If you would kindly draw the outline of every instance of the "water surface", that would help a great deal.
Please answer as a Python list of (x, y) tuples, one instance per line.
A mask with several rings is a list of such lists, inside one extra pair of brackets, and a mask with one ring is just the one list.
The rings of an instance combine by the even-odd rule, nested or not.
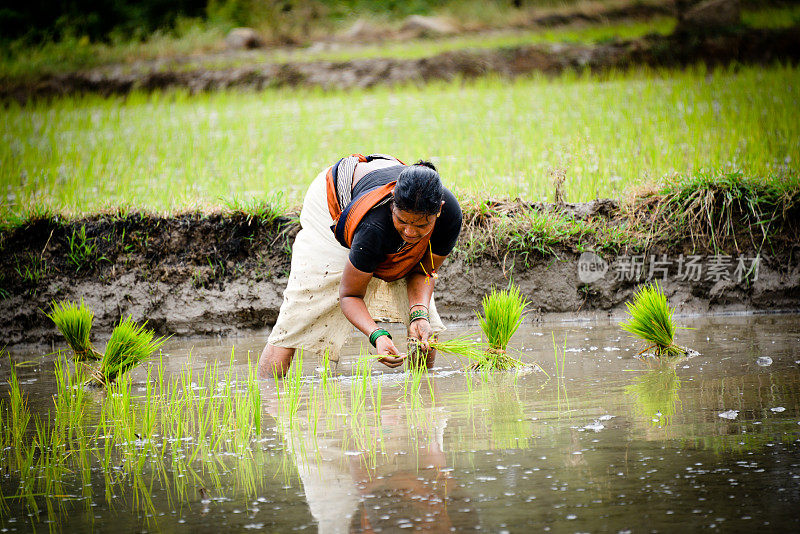
[[(306, 357), (299, 407), (293, 414), (270, 381), (261, 384), (263, 425), (247, 448), (189, 464), (192, 469), (154, 478), (147, 464), (141, 469), (145, 487), (123, 481), (110, 487), (99, 462), (93, 462), (90, 480), (69, 482), (54, 511), (34, 516), (21, 500), (8, 499), (0, 521), (3, 531), (24, 532), (36, 530), (213, 532), (262, 530), (284, 532), (299, 530), (324, 532), (469, 531), (509, 532), (674, 531), (680, 528), (737, 531), (753, 529), (797, 530), (800, 525), (800, 321), (798, 314), (679, 319), (693, 330), (679, 331), (677, 341), (700, 352), (696, 357), (668, 362), (642, 361), (634, 357), (643, 347), (611, 323), (526, 324), (512, 342), (524, 361), (542, 367), (522, 373), (477, 374), (464, 372), (464, 363), (449, 355), (439, 356), (435, 370), (414, 385), (405, 372), (373, 364), (371, 391), (362, 402), (353, 368), (363, 338), (354, 336), (335, 372), (336, 400), (320, 394), (320, 362)], [(218, 359), (226, 365), (234, 349), (234, 371), (244, 377), (248, 358), (257, 359), (266, 338), (169, 340), (164, 350), (168, 375), (190, 367), (200, 370)], [(10, 352), (32, 410), (45, 414), (55, 390), (52, 359), (42, 348)], [(3, 495), (14, 496), (19, 482), (11, 471), (0, 476)], [(7, 399), (8, 360), (1, 362), (2, 396)], [(145, 388), (146, 372), (140, 368), (133, 373), (134, 388)], [(103, 394), (95, 391), (89, 405), (99, 410)], [(464, 334), (470, 328), (455, 328), (446, 335)], [(143, 504), (142, 493), (153, 500)]]

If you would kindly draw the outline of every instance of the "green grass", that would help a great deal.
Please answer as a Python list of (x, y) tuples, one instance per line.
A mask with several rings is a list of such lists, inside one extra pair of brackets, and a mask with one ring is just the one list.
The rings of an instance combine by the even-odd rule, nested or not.
[(676, 328), (672, 314), (672, 310), (663, 291), (659, 286), (657, 282), (640, 287), (635, 293), (632, 302), (626, 302), (629, 315), (628, 321), (619, 323), (621, 328), (636, 337), (646, 342), (647, 346), (642, 352), (653, 349), (657, 356), (668, 356), (682, 354), (686, 351), (674, 343), (674, 336)]
[(103, 356), (95, 349), (90, 340), (91, 329), (94, 316), (94, 312), (85, 306), (83, 300), (79, 304), (70, 301), (52, 302), (50, 313), (46, 316), (51, 319), (67, 341), (74, 354), (76, 359), (99, 359)]
[[(359, 44), (342, 43), (335, 51), (306, 46), (294, 47), (271, 47), (235, 54), (225, 53), (224, 37), (229, 25), (184, 18), (174, 31), (157, 31), (143, 40), (117, 39), (109, 43), (90, 41), (87, 37), (70, 36), (60, 41), (50, 41), (32, 46), (23, 40), (5, 45), (0, 54), (0, 78), (24, 79), (50, 73), (60, 73), (105, 66), (121, 67), (125, 70), (135, 69), (138, 62), (158, 62), (158, 69), (184, 70), (190, 68), (228, 68), (264, 62), (307, 61), (343, 61), (362, 58), (385, 57), (411, 59), (426, 57), (446, 51), (474, 48), (492, 48), (554, 42), (573, 42), (588, 43), (615, 38), (633, 38), (649, 33), (668, 33), (675, 25), (670, 17), (656, 17), (646, 21), (628, 21), (624, 23), (602, 23), (585, 27), (580, 24), (561, 28), (518, 31), (503, 30), (480, 34), (470, 33), (435, 39), (389, 40), (377, 43)], [(496, 6), (490, 15), (484, 2), (472, 2), (474, 8), (460, 6), (461, 2), (450, 5), (447, 15), (464, 21), (467, 26), (475, 28), (506, 27), (527, 18), (519, 12)], [(299, 42), (309, 44), (316, 39), (328, 39), (332, 32), (343, 32), (355, 21), (349, 16), (343, 16), (338, 23), (328, 23), (329, 28), (316, 27), (310, 33), (307, 28), (298, 31), (295, 37)], [(360, 12), (376, 28), (390, 30), (399, 26), (401, 19)], [(264, 27), (261, 33), (268, 37), (272, 29)], [(763, 16), (757, 21), (773, 19)]]
[(487, 255), (502, 260), (510, 254), (521, 261), (526, 268), (540, 257), (555, 255), (557, 247), (573, 241), (577, 249), (607, 250), (617, 250), (632, 241), (631, 234), (618, 224), (608, 227), (601, 219), (583, 220), (570, 213), (558, 211), (544, 211), (514, 202), (477, 201), (462, 203), (467, 223), (464, 233), (466, 238), (458, 243), (456, 253), (468, 263)]
[[(658, 233), (689, 236), (696, 247), (704, 247), (717, 253), (727, 250), (738, 250), (751, 247), (759, 253), (765, 246), (771, 246), (773, 237), (787, 228), (790, 235), (794, 231), (789, 227), (796, 222), (796, 216), (800, 203), (800, 177), (796, 176), (783, 180), (770, 180), (748, 177), (737, 172), (720, 176), (701, 174), (689, 177), (680, 177), (667, 181), (660, 192), (661, 200), (652, 219), (659, 226)], [(648, 196), (642, 196), (637, 202), (648, 202)]]
[[(309, 89), (268, 90), (257, 94), (230, 92), (190, 96), (183, 92), (108, 98), (69, 98), (22, 108), (12, 105), (0, 111), (5, 126), (0, 145), (0, 211), (4, 220), (50, 211), (79, 214), (126, 206), (158, 211), (216, 207), (235, 198), (264, 198), (281, 189), (288, 204), (298, 204), (314, 175), (346, 153), (385, 151), (406, 159), (429, 156), (438, 166), (446, 184), (463, 197), (473, 194), (553, 200), (552, 176), (565, 176), (562, 188), (566, 202), (618, 196), (630, 186), (676, 174), (739, 172), (781, 181), (797, 174), (800, 157), (800, 69), (776, 66), (768, 68), (741, 67), (708, 72), (702, 67), (682, 71), (634, 72), (602, 76), (567, 74), (551, 79), (539, 76), (509, 82), (489, 77), (465, 84), (460, 81), (346, 92)], [(359, 109), (349, 126), (341, 122), (342, 109)]]
[[(419, 40), (397, 41), (363, 45), (345, 45), (334, 50), (325, 51), (309, 48), (292, 51), (281, 50), (256, 56), (260, 60), (280, 63), (284, 62), (339, 61), (373, 58), (420, 59), (447, 52), (482, 49), (480, 50), (561, 43), (572, 44), (589, 44), (609, 41), (615, 39), (633, 39), (652, 33), (666, 35), (674, 30), (675, 20), (668, 17), (658, 17), (644, 22), (607, 23), (596, 25), (517, 31), (510, 30), (500, 31), (490, 34), (467, 34), (446, 38)], [(221, 58), (216, 60), (198, 62), (193, 66), (200, 66), (222, 68), (235, 66), (230, 59)], [(251, 55), (247, 60), (239, 59), (237, 63), (241, 65), (253, 60)]]
[(67, 255), (69, 262), (75, 269), (77, 273), (92, 260), (95, 255), (96, 249), (96, 244), (93, 238), (87, 237), (85, 224), (78, 230), (74, 229), (71, 235), (67, 237), (68, 249)]
[(0, 65), (0, 78), (25, 79), (48, 73), (54, 74), (112, 64), (124, 65), (140, 61), (151, 61), (166, 57), (189, 55), (195, 53), (211, 53), (221, 51), (225, 34), (221, 29), (213, 26), (192, 25), (174, 34), (156, 32), (143, 41), (133, 40), (110, 43), (92, 42), (82, 37), (69, 37), (60, 41), (50, 41), (37, 45), (29, 45), (22, 41), (12, 43), (4, 48)]
[(756, 28), (786, 28), (800, 24), (800, 5), (786, 5), (786, 6), (763, 8), (765, 9), (742, 9), (742, 23), (748, 26)]
[[(592, 44), (617, 39), (633, 39), (649, 34), (670, 34), (675, 26), (675, 19), (667, 16), (657, 16), (647, 20), (634, 20), (586, 25), (579, 23), (563, 27), (526, 30), (498, 30), (476, 34), (470, 33), (435, 39), (390, 40), (381, 43), (353, 44), (344, 43), (332, 50), (309, 47), (287, 48), (269, 48), (238, 54), (222, 54), (226, 26), (185, 20), (172, 32), (158, 31), (143, 40), (119, 40), (113, 43), (93, 42), (81, 37), (69, 37), (61, 41), (32, 46), (20, 41), (6, 46), (0, 59), (0, 78), (24, 79), (50, 73), (60, 73), (106, 66), (113, 66), (128, 71), (137, 69), (137, 63), (158, 61), (159, 69), (184, 70), (197, 68), (216, 69), (233, 68), (255, 63), (279, 63), (291, 61), (343, 61), (368, 58), (418, 59), (445, 52), (472, 49), (493, 49), (537, 44), (560, 43)], [(741, 23), (754, 28), (784, 28), (800, 24), (800, 5), (743, 9)], [(514, 22), (515, 15), (505, 11), (487, 24), (502, 27)], [(467, 25), (486, 26), (485, 5)], [(387, 27), (387, 21), (377, 17), (373, 22), (381, 27)], [(467, 8), (462, 15), (469, 17)], [(309, 35), (305, 34), (299, 38), (308, 39)], [(461, 18), (456, 8), (455, 17)]]
[[(560, 43), (575, 44), (589, 44), (617, 39), (634, 39), (650, 33), (668, 34), (674, 29), (675, 21), (668, 17), (658, 17), (644, 22), (609, 23), (592, 26), (529, 30), (507, 30), (484, 34), (465, 34), (447, 38), (392, 41), (370, 44), (345, 44), (332, 50), (310, 47), (265, 49), (232, 54), (218, 54), (224, 36), (215, 28), (197, 29), (188, 40), (171, 39), (160, 34), (143, 43), (128, 43), (112, 46), (101, 43), (90, 44), (75, 40), (58, 43), (49, 43), (6, 58), (0, 62), (0, 74), (12, 79), (23, 79), (46, 73), (59, 73), (95, 67), (118, 66), (127, 73), (151, 68), (150, 64), (138, 65), (137, 62), (159, 60), (159, 70), (184, 71), (198, 69), (219, 70), (268, 63), (331, 61), (345, 61), (374, 58), (419, 59), (447, 52), (475, 49), (491, 49)], [(209, 55), (193, 57), (192, 53), (209, 53)]]
[(600, 217), (581, 218), (556, 206), (529, 206), (518, 201), (470, 200), (462, 204), (466, 223), (454, 254), (468, 265), (485, 258), (500, 262), (504, 271), (510, 270), (518, 260), (526, 268), (543, 258), (557, 257), (563, 248), (580, 253), (589, 249), (604, 254), (645, 252), (656, 244), (669, 249), (690, 242), (694, 251), (718, 254), (751, 249), (757, 254), (764, 252), (774, 253), (797, 233), (797, 213), (800, 208), (800, 176), (796, 175), (779, 180), (762, 177), (750, 177), (737, 172), (720, 174), (702, 172), (691, 176), (677, 175), (666, 178), (658, 187), (635, 188), (622, 200), (619, 211), (610, 213), (610, 218)]

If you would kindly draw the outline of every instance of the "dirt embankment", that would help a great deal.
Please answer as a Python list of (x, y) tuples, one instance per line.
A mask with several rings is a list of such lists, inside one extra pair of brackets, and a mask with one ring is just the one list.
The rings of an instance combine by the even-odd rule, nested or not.
[(182, 70), (138, 70), (128, 73), (120, 69), (102, 69), (47, 76), (31, 81), (0, 80), (0, 100), (15, 100), (21, 103), (34, 99), (86, 93), (106, 95), (125, 94), (135, 90), (152, 91), (174, 88), (184, 88), (196, 92), (233, 88), (259, 89), (286, 86), (319, 86), (327, 88), (371, 87), (380, 84), (398, 84), (475, 77), (493, 73), (511, 78), (535, 72), (554, 74), (570, 69), (590, 69), (596, 71), (628, 68), (640, 65), (655, 67), (678, 67), (698, 63), (717, 65), (736, 63), (764, 64), (776, 61), (797, 62), (800, 58), (800, 26), (778, 30), (732, 29), (710, 33), (679, 33), (668, 36), (652, 35), (639, 39), (586, 46), (565, 44), (525, 46), (493, 50), (469, 50), (445, 53), (422, 59), (371, 58), (339, 62), (326, 61), (254, 64), (240, 67), (214, 70), (205, 68)]
[[(96, 314), (94, 328), (97, 335), (108, 334), (120, 317), (130, 315), (166, 335), (231, 334), (243, 329), (264, 329), (276, 320), (290, 265), (291, 244), (299, 227), (286, 217), (271, 221), (239, 213), (210, 215), (191, 213), (167, 218), (137, 214), (99, 216), (68, 222), (52, 219), (37, 220), (0, 235), (0, 344), (57, 340), (57, 332), (44, 313), (53, 299), (83, 299)], [(535, 314), (562, 312), (578, 318), (620, 312), (638, 282), (654, 278), (660, 280), (678, 313), (800, 309), (800, 268), (796, 222), (790, 224), (763, 249), (753, 271), (756, 252), (743, 235), (738, 237), (738, 248), (720, 255), (693, 247), (690, 238), (626, 247), (586, 232), (557, 235), (558, 221), (571, 220), (597, 228), (615, 228), (630, 219), (613, 200), (561, 206), (508, 204), (495, 212), (497, 217), (466, 210), (465, 225), (455, 253), (446, 263), (437, 282), (437, 298), (442, 315), (449, 320), (471, 319), (484, 294), (494, 285), (505, 286), (510, 275), (529, 298)], [(537, 214), (555, 220), (551, 233), (537, 233), (521, 221)], [(594, 257), (588, 250), (601, 252)]]

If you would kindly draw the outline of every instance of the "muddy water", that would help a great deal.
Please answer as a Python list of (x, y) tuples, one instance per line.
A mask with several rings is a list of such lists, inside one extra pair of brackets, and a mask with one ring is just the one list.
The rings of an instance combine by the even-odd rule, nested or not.
[[(335, 370), (339, 401), (308, 395), (319, 383), (319, 362), (306, 359), (300, 407), (293, 416), (271, 383), (262, 384), (264, 425), (249, 454), (229, 455), (195, 465), (191, 476), (173, 474), (170, 483), (154, 482), (142, 489), (121, 483), (108, 492), (99, 465), (93, 468), (88, 498), (85, 488), (54, 499), (56, 511), (33, 520), (22, 502), (8, 500), (0, 522), (7, 531), (57, 530), (213, 532), (248, 531), (394, 532), (419, 529), (437, 532), (479, 530), (493, 532), (675, 531), (680, 528), (730, 531), (799, 529), (800, 515), (800, 315), (772, 315), (681, 319), (679, 323), (695, 328), (678, 332), (678, 342), (701, 352), (692, 358), (661, 364), (634, 359), (641, 347), (611, 324), (575, 323), (528, 325), (512, 340), (526, 362), (539, 364), (543, 371), (485, 376), (464, 373), (457, 357), (441, 356), (433, 373), (418, 384), (409, 384), (406, 373), (375, 364), (371, 381), (381, 392), (380, 410), (374, 410), (374, 396), (358, 411), (358, 383), (352, 376), (354, 356), (344, 358)], [(235, 345), (235, 366), (244, 372), (248, 350), (255, 359), (265, 338), (170, 341), (166, 347), (168, 372), (177, 373), (188, 364), (198, 369), (216, 360), (227, 362)], [(42, 358), (42, 349), (10, 352), (33, 410), (45, 410), (53, 390), (51, 358)], [(0, 479), (5, 496), (15, 494), (15, 478), (5, 472)], [(354, 338), (345, 354), (358, 354), (360, 338)], [(137, 369), (133, 380), (143, 386), (144, 373)], [(556, 366), (553, 338), (563, 357)], [(140, 504), (144, 493), (152, 499), (152, 506)], [(0, 373), (6, 379), (9, 362), (3, 361)], [(471, 331), (452, 328), (447, 335)]]

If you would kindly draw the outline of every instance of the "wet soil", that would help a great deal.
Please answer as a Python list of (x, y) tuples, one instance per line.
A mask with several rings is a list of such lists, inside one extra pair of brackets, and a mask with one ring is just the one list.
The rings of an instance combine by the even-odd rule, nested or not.
[(106, 68), (44, 76), (33, 80), (0, 80), (0, 100), (24, 103), (33, 99), (90, 93), (104, 95), (127, 94), (133, 91), (154, 91), (182, 87), (193, 93), (233, 88), (259, 90), (269, 87), (319, 86), (325, 88), (369, 87), (384, 84), (422, 83), (434, 80), (468, 79), (488, 74), (496, 74), (509, 78), (536, 72), (555, 74), (571, 69), (601, 71), (639, 66), (678, 67), (701, 63), (711, 66), (734, 64), (766, 64), (778, 61), (794, 63), (800, 60), (800, 27), (772, 30), (739, 27), (704, 33), (677, 33), (668, 36), (652, 35), (639, 39), (587, 45), (560, 44), (523, 46), (492, 50), (469, 50), (448, 52), (421, 59), (368, 58), (341, 62), (325, 61), (275, 63), (243, 62), (242, 66), (221, 69), (195, 68), (172, 70), (153, 65), (132, 70), (128, 67)]
[[(190, 213), (166, 217), (135, 213), (116, 213), (68, 221), (57, 217), (33, 220), (0, 234), (0, 342), (5, 345), (56, 340), (58, 335), (45, 313), (53, 299), (83, 299), (95, 313), (93, 332), (100, 337), (108, 335), (119, 318), (130, 315), (162, 334), (191, 335), (232, 334), (244, 330), (263, 330), (276, 321), (290, 266), (292, 241), (299, 228), (293, 218), (262, 219), (243, 213)], [(612, 246), (601, 237), (574, 235), (550, 242), (529, 232), (524, 246), (500, 239), (490, 242), (500, 223), (496, 218), (480, 217), (481, 210), (465, 207), (465, 225), (454, 253), (442, 268), (437, 283), (437, 303), (444, 318), (451, 321), (474, 320), (474, 311), (492, 285), (505, 286), (511, 276), (530, 300), (534, 318), (558, 312), (574, 319), (622, 314), (637, 284), (654, 277), (659, 279), (677, 313), (800, 310), (800, 266), (796, 212), (788, 216), (791, 223), (777, 230), (760, 252), (757, 274), (740, 279), (734, 274), (739, 256), (751, 262), (758, 252), (742, 234), (724, 253), (702, 248), (708, 240), (671, 235), (643, 246)], [(615, 200), (601, 200), (588, 203), (559, 205), (508, 203), (492, 207), (511, 217), (525, 207), (612, 227), (622, 224), (626, 215)], [(591, 250), (600, 252), (602, 273), (590, 280), (579, 272), (582, 255)], [(703, 268), (688, 275), (686, 265), (692, 255)], [(667, 270), (650, 272), (652, 262), (667, 261)], [(724, 265), (724, 276), (710, 267), (715, 258)], [(623, 268), (639, 262), (640, 269)]]

